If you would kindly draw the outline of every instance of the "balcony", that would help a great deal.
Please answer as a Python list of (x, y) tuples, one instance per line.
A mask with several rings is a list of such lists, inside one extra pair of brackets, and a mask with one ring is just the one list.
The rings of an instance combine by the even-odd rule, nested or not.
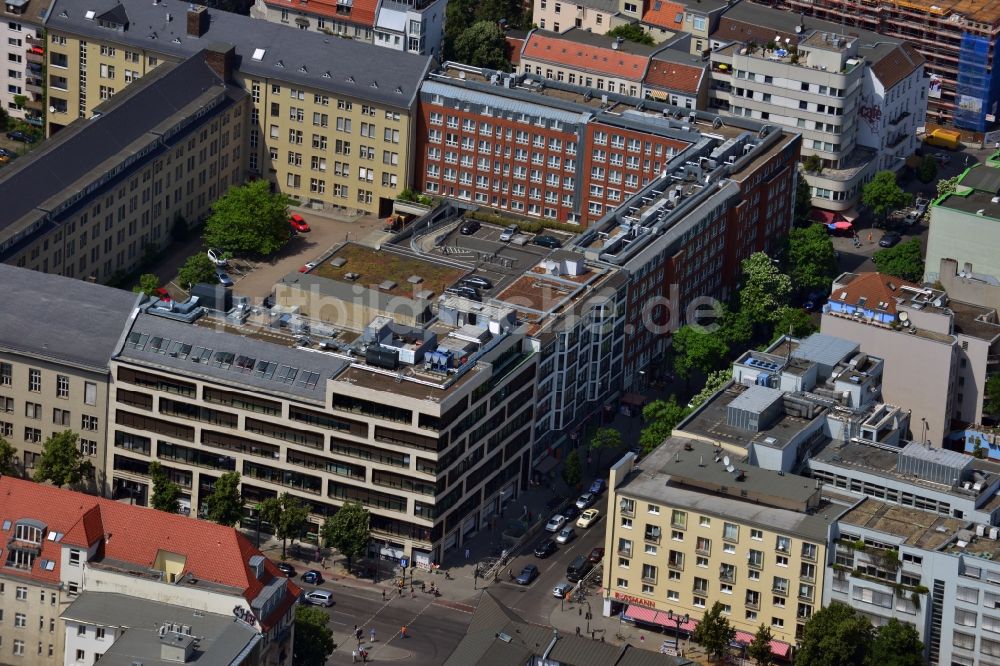
[(905, 111), (894, 119), (888, 121), (888, 125), (892, 127), (896, 126), (911, 115), (908, 111)]
[(40, 79), (30, 78), (25, 80), (25, 91), (36, 94), (41, 95), (43, 91), (43, 81)]
[(29, 63), (38, 63), (40, 64), (44, 62), (44, 49), (40, 47), (30, 47), (26, 49), (25, 58)]

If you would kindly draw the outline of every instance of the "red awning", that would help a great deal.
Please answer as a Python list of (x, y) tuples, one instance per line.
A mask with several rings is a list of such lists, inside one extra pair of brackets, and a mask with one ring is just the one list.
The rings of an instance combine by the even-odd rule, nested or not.
[[(790, 651), (790, 645), (784, 642), (773, 639), (770, 643), (771, 650), (774, 655), (782, 658), (787, 657)], [(754, 635), (750, 633), (742, 631), (737, 631), (735, 635), (734, 642), (744, 645), (747, 645), (753, 641)]]
[(651, 624), (658, 624), (656, 617), (658, 613), (655, 609), (647, 608), (642, 606), (632, 605), (628, 605), (625, 611), (625, 615), (626, 619), (635, 620)]
[(810, 218), (818, 222), (829, 225), (848, 221), (842, 214), (838, 212), (815, 208), (813, 208), (810, 213)]

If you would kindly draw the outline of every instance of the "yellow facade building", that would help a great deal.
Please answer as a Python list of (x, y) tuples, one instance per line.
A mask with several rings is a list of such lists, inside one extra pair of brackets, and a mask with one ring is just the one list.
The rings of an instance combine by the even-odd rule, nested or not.
[(717, 448), (701, 443), (672, 437), (638, 464), (631, 453), (611, 469), (609, 499), (610, 518), (606, 523), (604, 570), (606, 617), (621, 612), (624, 620), (665, 628), (667, 634), (688, 635), (717, 601), (723, 605), (723, 614), (737, 631), (736, 641), (746, 645), (762, 623), (774, 633), (773, 651), (778, 658), (789, 658), (805, 622), (821, 606), (828, 537), (832, 521), (847, 508), (825, 502), (814, 480), (755, 468), (736, 468)]

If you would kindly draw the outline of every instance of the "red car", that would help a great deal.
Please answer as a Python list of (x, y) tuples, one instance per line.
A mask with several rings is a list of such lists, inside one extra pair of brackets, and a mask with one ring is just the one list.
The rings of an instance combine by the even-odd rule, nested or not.
[(297, 232), (308, 232), (311, 230), (307, 222), (298, 214), (292, 214), (289, 219), (290, 226)]
[(170, 302), (171, 298), (168, 291), (164, 288), (160, 287), (155, 290), (156, 297), (165, 302)]
[(318, 265), (314, 262), (309, 262), (300, 267), (299, 272), (302, 273), (307, 273)]
[(588, 560), (593, 563), (599, 563), (603, 558), (605, 549), (602, 547), (596, 547), (589, 553)]

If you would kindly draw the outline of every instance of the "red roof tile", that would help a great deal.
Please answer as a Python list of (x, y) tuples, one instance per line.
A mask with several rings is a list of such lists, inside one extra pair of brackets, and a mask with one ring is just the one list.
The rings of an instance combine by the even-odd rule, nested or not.
[(640, 81), (644, 75), (650, 56), (630, 53), (625, 51), (585, 44), (548, 35), (533, 31), (528, 38), (521, 56), (522, 61), (526, 59), (544, 61), (583, 71), (587, 71), (633, 81)]
[(682, 31), (684, 27), (683, 19), (685, 11), (685, 7), (683, 5), (671, 2), (658, 0), (653, 0), (642, 17), (642, 22), (677, 32)]
[[(265, 566), (268, 573), (263, 582), (257, 579), (247, 563), (252, 556), (261, 554), (250, 541), (235, 529), (204, 521), (23, 480), (3, 475), (0, 479), (0, 522), (33, 519), (45, 524), (49, 532), (63, 534), (61, 541), (44, 540), (41, 553), (29, 572), (12, 572), (42, 582), (58, 582), (60, 578), (60, 550), (63, 544), (86, 548), (102, 540), (101, 557), (147, 567), (154, 565), (159, 551), (168, 551), (185, 557), (184, 573), (198, 579), (239, 589), (248, 601), (254, 599), (271, 577), (284, 578), (273, 563), (266, 559)], [(42, 559), (52, 560), (56, 565), (50, 571), (39, 566)], [(298, 594), (298, 588), (289, 581), (289, 593), (295, 598)], [(9, 533), (0, 533), (0, 538), (4, 543), (13, 535), (13, 526)]]
[(293, 0), (265, 0), (267, 5), (280, 9), (287, 9), (332, 19), (369, 28), (374, 28), (378, 0), (354, 0), (349, 14), (337, 13), (338, 4), (336, 0), (312, 0), (307, 4)]
[[(864, 297), (866, 308), (880, 310), (890, 314), (896, 314), (896, 298), (902, 297), (901, 287), (906, 286), (919, 289), (920, 285), (889, 275), (876, 272), (867, 272), (858, 274), (844, 285), (834, 290), (830, 296), (830, 300), (857, 306)], [(886, 307), (879, 307), (879, 303), (886, 303)]]
[(648, 85), (674, 91), (685, 92), (694, 95), (698, 93), (705, 72), (704, 67), (689, 65), (662, 60), (652, 59), (644, 82)]

